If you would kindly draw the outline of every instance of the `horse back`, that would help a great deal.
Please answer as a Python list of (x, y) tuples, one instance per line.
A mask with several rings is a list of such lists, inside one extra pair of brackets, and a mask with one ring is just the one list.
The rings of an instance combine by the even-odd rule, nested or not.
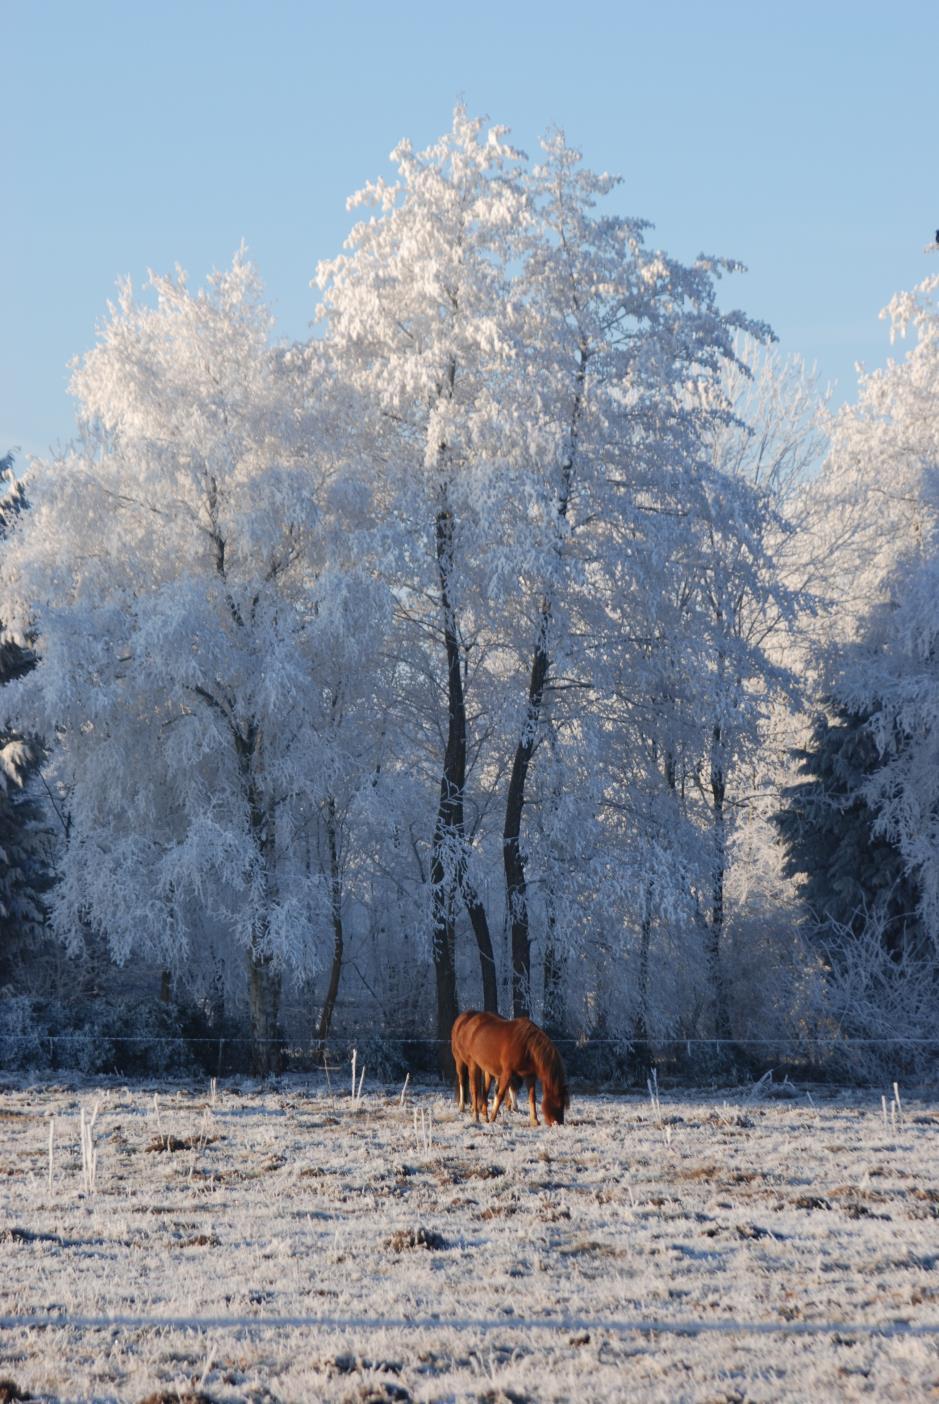
[(529, 1020), (509, 1020), (492, 1013), (476, 1013), (462, 1027), (460, 1033), (461, 1044), (469, 1057), (488, 1074), (497, 1077), (507, 1072), (524, 1077), (536, 1071), (527, 1050), (527, 1030), (523, 1027)]

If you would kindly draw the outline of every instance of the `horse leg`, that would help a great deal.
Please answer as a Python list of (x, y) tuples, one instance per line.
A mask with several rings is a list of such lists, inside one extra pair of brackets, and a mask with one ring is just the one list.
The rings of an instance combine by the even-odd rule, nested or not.
[(466, 1070), (466, 1066), (459, 1058), (455, 1058), (457, 1084), (456, 1093), (459, 1112), (463, 1113), (465, 1107), (464, 1084), (464, 1078)]
[(506, 1071), (500, 1076), (497, 1094), (493, 1109), (489, 1118), (490, 1122), (494, 1122), (510, 1085), (512, 1075), (510, 1071)]
[(529, 1092), (530, 1123), (533, 1127), (539, 1125), (536, 1108), (536, 1093), (535, 1095), (536, 1080), (535, 1076), (530, 1076), (527, 1080)]
[(468, 1072), (474, 1120), (478, 1123), (480, 1108), (481, 1071), (471, 1060), (468, 1064)]
[(488, 1124), (489, 1119), (489, 1097), (492, 1081), (492, 1075), (479, 1070), (479, 1075), (481, 1086), (481, 1093), (484, 1118)]

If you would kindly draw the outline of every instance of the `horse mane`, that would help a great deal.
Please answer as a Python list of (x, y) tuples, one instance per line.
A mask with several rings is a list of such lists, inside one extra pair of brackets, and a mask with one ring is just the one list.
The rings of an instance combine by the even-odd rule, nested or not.
[(554, 1044), (545, 1032), (531, 1022), (525, 1040), (528, 1050), (537, 1066), (542, 1084), (547, 1080), (554, 1085), (562, 1099), (564, 1108), (570, 1106), (570, 1099), (563, 1062)]

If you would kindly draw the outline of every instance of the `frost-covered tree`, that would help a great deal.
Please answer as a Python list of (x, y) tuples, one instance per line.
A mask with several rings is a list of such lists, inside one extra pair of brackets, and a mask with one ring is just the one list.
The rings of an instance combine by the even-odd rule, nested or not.
[[(507, 790), (503, 843), (507, 905), (512, 935), (513, 1005), (516, 1015), (530, 1011), (530, 929), (522, 822), (530, 769), (550, 719), (556, 727), (571, 709), (562, 694), (573, 696), (575, 712), (609, 689), (609, 678), (633, 670), (636, 645), (671, 587), (668, 566), (705, 501), (698, 486), (706, 437), (729, 412), (720, 390), (721, 372), (735, 360), (734, 333), (748, 322), (739, 313), (723, 314), (717, 305), (716, 278), (734, 264), (704, 257), (689, 267), (644, 244), (647, 222), (597, 212), (596, 207), (620, 182), (582, 167), (580, 154), (557, 132), (543, 143), (545, 160), (531, 172), (532, 219), (524, 234), (526, 258), (520, 283), (527, 350), (512, 405), (527, 409), (528, 422), (519, 457), (530, 465), (529, 500), (541, 531), (528, 531), (518, 550), (529, 647), (528, 685)], [(599, 733), (595, 766), (607, 763)]]
[[(908, 882), (919, 897), (914, 909), (935, 951), (939, 954), (939, 603), (939, 536), (934, 529), (927, 555), (892, 574), (892, 603), (877, 608), (860, 643), (847, 649), (837, 691), (844, 704), (865, 717), (867, 735), (877, 752), (859, 793), (874, 815), (873, 832), (899, 853)], [(914, 911), (908, 908), (908, 925), (915, 928)]]
[(890, 359), (884, 368), (860, 375), (856, 402), (845, 405), (832, 420), (830, 452), (811, 494), (806, 533), (816, 557), (824, 555), (829, 562), (824, 591), (833, 606), (823, 617), (822, 639), (830, 638), (834, 644), (851, 641), (875, 604), (889, 596), (892, 573), (898, 562), (924, 548), (933, 528), (935, 504), (925, 481), (936, 465), (939, 439), (939, 405), (936, 386), (939, 363), (938, 275), (933, 274), (911, 291), (897, 294), (880, 315), (889, 322), (892, 343), (911, 335), (916, 339), (901, 360)]
[(860, 618), (856, 640), (832, 656), (833, 700), (863, 718), (878, 755), (860, 790), (874, 814), (874, 832), (896, 847), (919, 893), (919, 913), (932, 940), (939, 929), (939, 673), (936, 660), (939, 641), (939, 353), (939, 276), (933, 275), (909, 293), (896, 296), (886, 310), (895, 337), (914, 332), (915, 340), (905, 358), (861, 380), (858, 404), (842, 414), (836, 426), (832, 455), (836, 466), (848, 461), (864, 474), (863, 493), (872, 520), (866, 534), (871, 556), (864, 570), (868, 606)]
[[(688, 896), (691, 869), (683, 845), (650, 836), (650, 788), (677, 784), (665, 732), (692, 725), (684, 740), (689, 771), (708, 750), (681, 672), (709, 673), (712, 655), (699, 667), (704, 522), (711, 523), (710, 570), (718, 547), (750, 563), (761, 504), (752, 484), (728, 484), (709, 456), (713, 430), (732, 416), (720, 382), (746, 318), (718, 309), (715, 280), (734, 265), (706, 257), (687, 267), (644, 245), (644, 222), (603, 215), (594, 208), (617, 182), (586, 170), (559, 134), (546, 141), (544, 161), (529, 172), (497, 128), (482, 140), (482, 126), (458, 109), (449, 136), (416, 157), (405, 143), (393, 154), (401, 176), (395, 185), (374, 184), (355, 199), (380, 206), (377, 217), (352, 231), (349, 254), (319, 270), (335, 374), (351, 381), (372, 414), (359, 437), (378, 482), (405, 663), (399, 674), (411, 737), (423, 711), (422, 753), (428, 754), (436, 726), (444, 754), (428, 870), (441, 1038), (455, 1010), (454, 943), (460, 896), (478, 940), (484, 1003), (496, 999), (491, 926), (475, 872), (492, 896), (491, 855), (502, 859), (513, 1012), (531, 1010), (532, 866), (546, 969), (557, 978), (559, 869), (565, 851), (551, 799), (575, 786), (581, 801), (566, 852), (583, 857), (586, 835), (610, 834), (600, 902), (614, 927), (632, 904), (655, 852), (662, 909), (673, 909), (676, 885)], [(678, 685), (684, 721), (661, 720)], [(553, 736), (553, 759), (539, 779), (535, 756)], [(649, 771), (646, 738), (650, 724), (661, 742)], [(469, 765), (476, 759), (472, 824), (468, 820)], [(496, 796), (504, 794), (501, 831), (495, 830)], [(554, 863), (536, 849), (549, 832)], [(434, 694), (446, 704), (442, 722), (435, 717)]]
[(727, 887), (734, 837), (743, 813), (778, 774), (781, 756), (772, 734), (798, 703), (797, 677), (787, 664), (798, 663), (798, 624), (812, 612), (821, 563), (814, 559), (803, 534), (803, 494), (824, 442), (820, 433), (823, 403), (800, 362), (785, 362), (750, 338), (742, 338), (737, 348), (747, 363), (729, 362), (721, 383), (731, 414), (715, 421), (710, 434), (711, 475), (703, 479), (699, 566), (688, 573), (688, 588), (699, 641), (703, 643), (704, 680), (694, 707), (708, 709), (710, 732), (706, 764), (697, 771), (698, 786), (707, 811), (712, 846), (706, 939), (718, 1030), (724, 1038), (732, 1034), (722, 950), (727, 922)]
[(354, 562), (354, 538), (339, 528), (330, 499), (336, 472), (303, 353), (271, 349), (270, 323), (253, 270), (242, 255), (194, 295), (182, 277), (151, 277), (150, 297), (138, 301), (126, 284), (91, 350), (72, 372), (81, 438), (65, 455), (34, 467), (28, 487), (32, 506), (11, 538), (6, 566), (8, 610), (20, 632), (33, 631), (40, 662), (13, 692), (19, 724), (55, 741), (48, 780), (64, 794), (71, 820), (51, 912), (58, 931), (75, 944), (84, 932), (101, 933), (119, 962), (139, 950), (177, 970), (195, 964), (213, 943), (229, 968), (238, 954), (246, 967), (255, 1067), (261, 1072), (276, 1064), (282, 971), (316, 966), (320, 934), (329, 929), (332, 889), (301, 840), (337, 788), (350, 789), (349, 760), (336, 747), (338, 671), (348, 714), (363, 673), (348, 665), (352, 651), (372, 652), (383, 614), (383, 594)]
[(33, 513), (14, 531), (1, 607), (36, 637), (41, 666), (14, 685), (20, 723), (50, 737), (46, 782), (60, 798), (69, 833), (52, 919), (69, 939), (106, 939), (118, 960), (139, 952), (190, 978), (211, 961), (245, 960), (258, 1067), (278, 1039), (284, 971), (306, 981), (327, 963), (307, 1028), (323, 1042), (344, 1019), (343, 970), (368, 991), (385, 979), (386, 1009), (424, 1010), (435, 994), (437, 1035), (446, 1042), (461, 989), (479, 988), (481, 1002), (591, 1029), (606, 1020), (641, 1036), (727, 1027), (722, 971), (726, 871), (733, 813), (784, 674), (775, 653), (795, 614), (795, 593), (779, 576), (791, 535), (781, 503), (795, 455), (742, 406), (748, 368), (736, 334), (768, 330), (720, 307), (719, 280), (736, 265), (704, 256), (686, 265), (649, 246), (646, 223), (604, 211), (616, 180), (590, 172), (558, 133), (535, 164), (459, 108), (448, 133), (422, 152), (399, 144), (394, 182), (372, 182), (350, 204), (369, 208), (340, 257), (319, 266), (324, 335), (304, 346), (271, 348), (269, 318), (244, 258), (194, 296), (181, 278), (155, 279), (142, 301), (127, 288), (75, 373), (81, 437), (69, 452), (32, 472)]
[(438, 664), (425, 653), (443, 709), (438, 801), (429, 861), (438, 1036), (445, 1041), (458, 1008), (455, 969), (455, 926), (458, 902), (466, 905), (478, 943), (485, 1006), (496, 1007), (495, 960), (486, 915), (473, 886), (468, 861), (465, 807), (469, 738), (466, 693), (471, 640), (466, 633), (467, 558), (477, 541), (492, 547), (499, 540), (492, 521), (493, 473), (499, 462), (499, 370), (512, 349), (508, 329), (510, 239), (526, 212), (515, 169), (517, 157), (498, 128), (488, 130), (458, 107), (449, 134), (420, 154), (403, 141), (392, 154), (399, 180), (368, 184), (349, 204), (378, 206), (378, 216), (355, 227), (348, 239), (349, 253), (320, 267), (318, 275), (328, 327), (328, 347), (338, 374), (355, 386), (371, 409), (369, 454), (379, 479), (400, 620), (411, 620), (419, 636), (437, 639)]
[(939, 901), (939, 671), (939, 310), (939, 277), (893, 299), (886, 311), (895, 336), (914, 331), (915, 341), (904, 359), (860, 379), (858, 402), (842, 411), (835, 423), (831, 456), (821, 488), (829, 502), (841, 495), (853, 512), (858, 529), (841, 559), (844, 619), (829, 630), (825, 666), (830, 715), (820, 720), (802, 758), (807, 780), (789, 790), (781, 820), (792, 870), (807, 875), (806, 894), (815, 920), (836, 929), (840, 964), (873, 960), (878, 951), (887, 963), (869, 978), (897, 1008), (906, 1007), (897, 983), (935, 981)]

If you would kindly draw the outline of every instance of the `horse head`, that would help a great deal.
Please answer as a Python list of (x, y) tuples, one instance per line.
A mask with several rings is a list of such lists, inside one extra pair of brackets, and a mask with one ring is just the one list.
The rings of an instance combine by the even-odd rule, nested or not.
[(556, 1085), (552, 1083), (543, 1083), (544, 1088), (541, 1106), (545, 1122), (549, 1125), (564, 1125), (565, 1110), (570, 1100), (566, 1083), (562, 1082)]

